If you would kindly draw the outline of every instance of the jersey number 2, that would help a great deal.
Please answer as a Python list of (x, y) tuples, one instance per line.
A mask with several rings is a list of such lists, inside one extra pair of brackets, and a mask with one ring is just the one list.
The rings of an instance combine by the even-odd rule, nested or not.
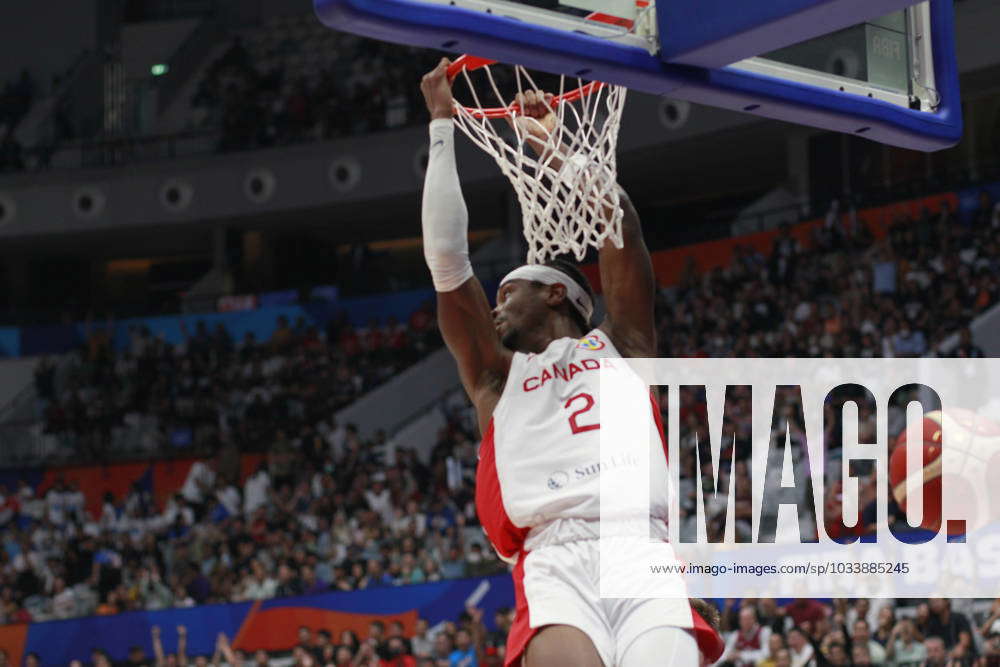
[(563, 406), (568, 409), (575, 402), (580, 401), (584, 402), (583, 407), (579, 408), (569, 416), (569, 423), (573, 434), (577, 434), (588, 431), (600, 429), (600, 424), (598, 423), (583, 425), (579, 424), (577, 420), (580, 415), (587, 412), (593, 408), (595, 404), (593, 396), (587, 393), (579, 393), (569, 398)]

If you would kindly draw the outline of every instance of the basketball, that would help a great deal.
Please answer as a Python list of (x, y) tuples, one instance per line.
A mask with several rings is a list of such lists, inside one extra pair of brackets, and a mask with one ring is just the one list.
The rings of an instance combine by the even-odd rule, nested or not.
[[(949, 536), (975, 530), (992, 514), (988, 506), (990, 500), (976, 495), (975, 488), (988, 488), (984, 485), (972, 484), (971, 480), (983, 477), (1000, 468), (1000, 424), (970, 411), (956, 408), (945, 411), (933, 411), (925, 414), (922, 421), (922, 448), (925, 464), (920, 473), (923, 477), (924, 510), (920, 528), (937, 531), (941, 528), (942, 488), (947, 483), (952, 509), (948, 518), (965, 520), (964, 530), (954, 526), (948, 530)], [(889, 479), (893, 497), (903, 510), (907, 510), (907, 433), (904, 429), (896, 439), (889, 461)]]
[[(923, 437), (922, 441), (924, 466), (921, 472), (924, 480), (923, 495), (924, 510), (920, 527), (930, 530), (937, 530), (940, 526), (942, 450), (941, 443), (942, 434), (941, 419), (941, 412), (935, 411), (926, 414), (922, 420)], [(890, 458), (889, 467), (889, 476), (893, 497), (903, 510), (907, 510), (907, 430), (904, 429), (898, 436)]]

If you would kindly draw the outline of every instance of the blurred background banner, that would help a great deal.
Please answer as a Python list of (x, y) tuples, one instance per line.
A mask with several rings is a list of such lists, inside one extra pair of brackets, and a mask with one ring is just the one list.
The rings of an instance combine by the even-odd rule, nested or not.
[(188, 653), (190, 657), (213, 654), (217, 635), (222, 632), (232, 639), (233, 647), (251, 651), (261, 648), (274, 651), (296, 644), (299, 627), (325, 628), (337, 634), (348, 630), (364, 637), (371, 622), (378, 620), (388, 625), (392, 621), (402, 621), (406, 633), (411, 635), (418, 616), (432, 625), (453, 619), (463, 612), (468, 598), (485, 582), (489, 587), (478, 603), (490, 630), (495, 628), (490, 620), (496, 608), (508, 605), (513, 596), (513, 583), (507, 575), (408, 586), (403, 594), (395, 587), (269, 600), (259, 604), (243, 603), (136, 613), (0, 627), (0, 649), (7, 650), (14, 664), (20, 664), (19, 656), (32, 652), (38, 653), (46, 665), (64, 665), (75, 659), (87, 661), (93, 648), (102, 646), (114, 660), (124, 660), (132, 646), (139, 645), (152, 655), (151, 627), (160, 626), (165, 650), (176, 651), (177, 626), (185, 625), (188, 635)]

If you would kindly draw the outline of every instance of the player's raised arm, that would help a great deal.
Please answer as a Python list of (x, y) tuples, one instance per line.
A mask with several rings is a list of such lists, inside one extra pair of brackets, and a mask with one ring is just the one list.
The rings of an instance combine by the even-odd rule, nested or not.
[(494, 324), (490, 306), (481, 284), (475, 277), (469, 260), (468, 241), (468, 212), (462, 195), (455, 158), (451, 86), (447, 77), (448, 59), (442, 59), (438, 66), (423, 77), (421, 88), (432, 119), (430, 125), (430, 148), (423, 193), (422, 218), (424, 253), (437, 293), (439, 324), (444, 340), (457, 361), (463, 385), (478, 410), (486, 392), (499, 394), (510, 363), (511, 354), (502, 346)]
[(606, 331), (625, 356), (640, 357), (655, 357), (657, 352), (654, 316), (655, 278), (650, 255), (644, 241), (638, 216), (627, 194), (622, 189), (619, 194), (623, 210), (622, 229), (623, 247), (618, 249), (607, 239), (599, 251), (599, 268), (607, 315), (600, 328)]

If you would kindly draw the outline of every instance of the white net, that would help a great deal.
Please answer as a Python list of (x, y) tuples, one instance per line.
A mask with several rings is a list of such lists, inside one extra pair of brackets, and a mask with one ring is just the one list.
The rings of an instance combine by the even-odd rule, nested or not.
[[(518, 65), (514, 69), (514, 84), (504, 96), (490, 66), (479, 68), (489, 85), (486, 93), (501, 101), (501, 108), (486, 109), (467, 68), (460, 71), (472, 98), (471, 107), (456, 103), (455, 123), (473, 142), (493, 157), (513, 186), (522, 212), (524, 235), (528, 244), (527, 263), (540, 263), (550, 258), (569, 253), (582, 260), (590, 247), (600, 248), (608, 239), (617, 247), (622, 247), (621, 223), (623, 215), (617, 182), (616, 148), (626, 91), (625, 87), (577, 80), (579, 88), (566, 90), (566, 76), (560, 76), (558, 90), (547, 91), (556, 95), (554, 112), (558, 121), (549, 133), (537, 119), (525, 116), (515, 104), (518, 93), (541, 90), (526, 70)], [(543, 146), (538, 149), (539, 133)], [(495, 119), (509, 117), (511, 121)]]

